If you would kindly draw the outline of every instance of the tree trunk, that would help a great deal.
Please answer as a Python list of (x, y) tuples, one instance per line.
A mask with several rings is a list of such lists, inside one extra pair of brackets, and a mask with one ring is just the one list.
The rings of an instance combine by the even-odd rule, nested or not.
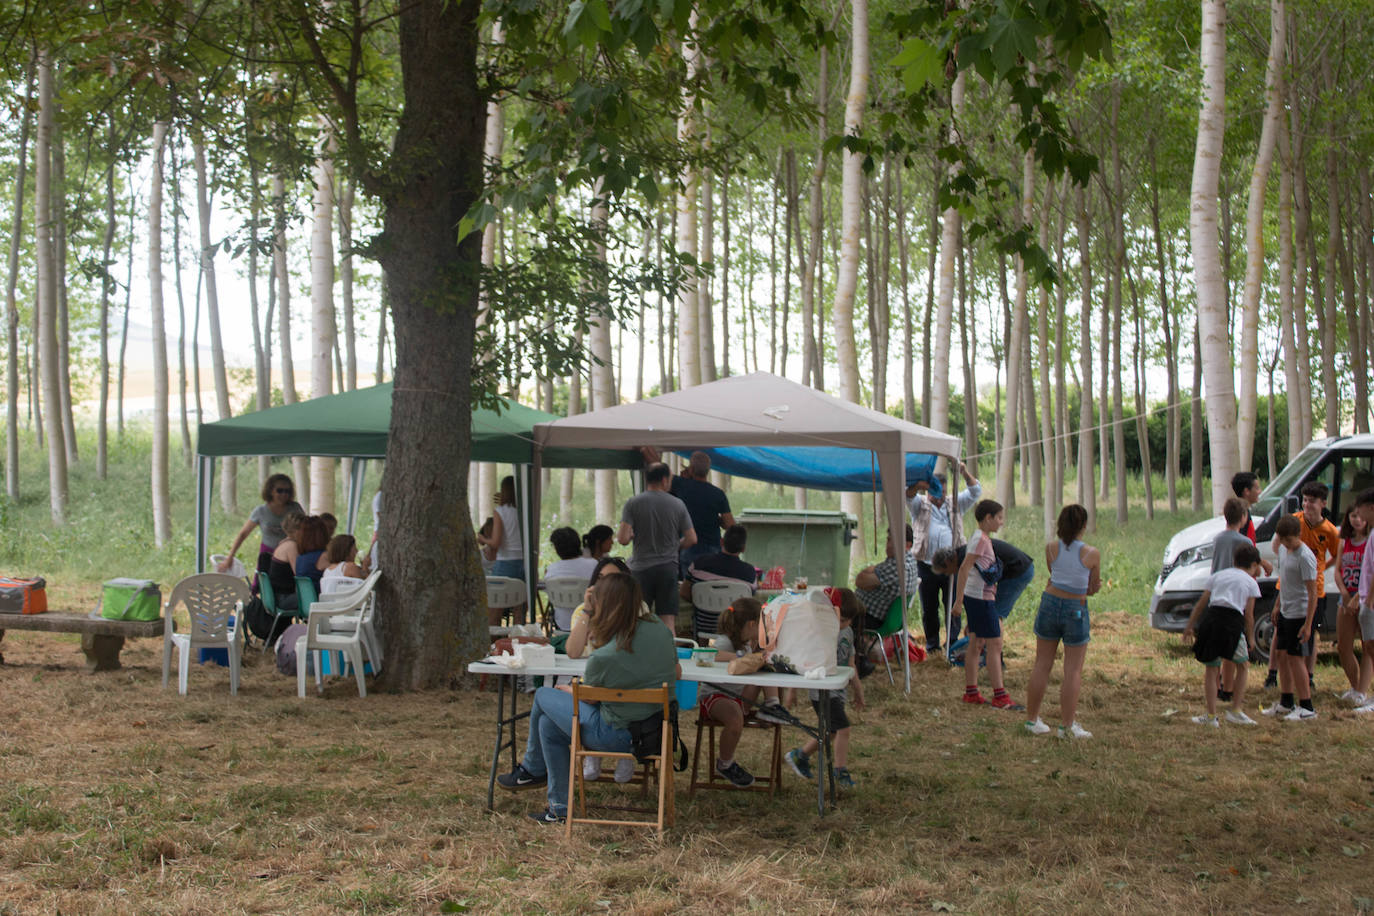
[[(395, 318), (396, 374), (386, 466), (386, 505), (380, 538), (382, 568), (389, 571), (379, 584), (383, 611), (378, 616), (386, 658), (378, 684), (383, 689), (419, 689), (445, 685), (488, 647), (482, 574), (467, 510), (467, 467), (470, 450), (471, 365), (477, 306), (480, 235), (470, 234), (454, 245), (454, 230), (481, 190), (484, 101), (477, 86), (478, 2), (470, 0), (431, 1), (397, 8), (405, 101), (392, 153), (402, 178), (383, 195), (383, 264)], [(420, 150), (430, 151), (418, 167)]]
[[(337, 340), (336, 316), (333, 298), (334, 270), (333, 225), (334, 195), (334, 140), (332, 131), (322, 119), (319, 124), (324, 135), (317, 153), (313, 176), (314, 185), (311, 238), (311, 398), (325, 397), (333, 393), (333, 373), (332, 358)], [(311, 494), (310, 511), (315, 514), (335, 511), (335, 458), (315, 457), (310, 462)]]
[[(172, 249), (174, 268), (173, 281), (178, 313), (178, 374), (177, 383), (182, 462), (189, 470), (195, 462), (189, 424), (187, 395), (188, 375), (186, 362), (187, 326), (182, 269), (182, 238), (181, 215), (184, 211), (181, 194), (182, 190), (181, 170), (182, 160), (178, 153), (178, 144), (173, 141), (172, 148)], [(199, 279), (197, 285), (197, 316), (200, 285)], [(197, 421), (201, 419), (197, 410)]]
[(1112, 309), (1112, 376), (1113, 462), (1115, 473), (1116, 503), (1116, 523), (1123, 527), (1128, 521), (1128, 503), (1126, 484), (1125, 438), (1122, 379), (1123, 275), (1126, 269), (1125, 224), (1124, 212), (1127, 204), (1122, 174), (1119, 137), (1117, 129), (1121, 88), (1118, 83), (1113, 96), (1110, 120), (1113, 175), (1113, 200), (1110, 206), (1112, 233), (1111, 303)]
[(1168, 292), (1170, 279), (1165, 256), (1164, 239), (1161, 227), (1159, 196), (1159, 176), (1155, 164), (1155, 148), (1151, 142), (1150, 151), (1152, 179), (1150, 183), (1151, 192), (1150, 207), (1156, 259), (1157, 287), (1160, 303), (1161, 326), (1163, 333), (1166, 376), (1166, 462), (1165, 473), (1170, 513), (1178, 512), (1178, 477), (1180, 456), (1180, 421), (1177, 352)]
[(966, 460), (976, 476), (979, 450), (979, 432), (974, 350), (976, 343), (976, 323), (972, 320), (967, 293), (967, 268), (969, 257), (964, 246), (964, 239), (961, 227), (958, 238), (958, 299), (960, 330), (961, 362), (963, 384), (964, 446)]
[(1199, 116), (1191, 195), (1190, 232), (1197, 293), (1202, 365), (1205, 380), (1209, 441), (1211, 453), (1213, 511), (1218, 511), (1230, 493), (1229, 481), (1239, 467), (1235, 421), (1236, 414), (1230, 344), (1226, 318), (1226, 284), (1221, 270), (1217, 220), (1217, 193), (1225, 124), (1225, 54), (1226, 0), (1203, 0), (1200, 52), (1202, 67), (1202, 103)]
[[(614, 375), (611, 331), (612, 317), (608, 314), (593, 314), (588, 320), (589, 348), (592, 359), (590, 370), (591, 404), (592, 410), (601, 410), (614, 406)], [(598, 282), (605, 293), (609, 275), (605, 235), (608, 231), (609, 209), (600, 187), (593, 194), (592, 223), (598, 238), (596, 255), (598, 260), (596, 267), (600, 275)], [(594, 503), (597, 520), (616, 518), (616, 471), (612, 469), (600, 469), (595, 472)]]
[[(1191, 509), (1195, 512), (1201, 511), (1204, 507), (1202, 450), (1203, 446), (1203, 413), (1201, 395), (1195, 395), (1190, 404), (1190, 451)], [(1193, 392), (1201, 392), (1204, 377), (1200, 319), (1195, 322), (1195, 329), (1193, 351)]]
[[(212, 353), (212, 368), (215, 386), (217, 411), (220, 419), (226, 419), (232, 416), (226, 365), (221, 329), (214, 257), (217, 247), (211, 240), (211, 216), (208, 174), (204, 145), (198, 141), (192, 146), (195, 163), (197, 200), (202, 271), (203, 275)], [(221, 460), (221, 502), (226, 513), (232, 515), (238, 514), (236, 460), (229, 458)]]
[[(817, 128), (817, 142), (812, 171), (809, 195), (810, 209), (809, 242), (806, 258), (800, 258), (803, 337), (802, 384), (820, 386), (820, 352), (814, 331), (816, 314), (816, 294), (821, 257), (823, 221), (823, 182), (825, 174), (825, 160), (824, 145), (828, 137), (828, 81), (829, 57), (828, 46), (823, 45), (819, 52), (818, 72), (815, 102), (818, 111)], [(801, 245), (800, 232), (796, 244)]]
[[(714, 266), (714, 176), (709, 168), (702, 175), (698, 203), (703, 206), (703, 212), (699, 214), (699, 249), (697, 253), (702, 272), (698, 280), (697, 301), (697, 327), (699, 380), (702, 384), (716, 379), (712, 285)], [(710, 132), (708, 124), (703, 139), (703, 147), (708, 150), (710, 146)]]
[[(258, 276), (259, 272), (258, 255), (259, 236), (258, 224), (262, 217), (261, 196), (261, 181), (258, 164), (254, 157), (250, 157), (249, 168), (249, 245), (247, 253), (247, 280), (254, 345), (255, 373), (255, 406), (257, 410), (264, 410), (271, 406), (271, 366), (264, 344), (264, 331), (259, 309)], [(271, 456), (258, 457), (258, 481), (259, 487), (271, 473)], [(270, 337), (270, 318), (266, 336)]]
[(1238, 444), (1237, 459), (1239, 469), (1248, 470), (1253, 467), (1253, 448), (1257, 416), (1258, 348), (1260, 314), (1260, 297), (1265, 261), (1264, 230), (1265, 198), (1275, 145), (1283, 109), (1281, 83), (1284, 53), (1286, 16), (1284, 0), (1270, 0), (1270, 38), (1265, 77), (1265, 112), (1250, 182), (1246, 222), (1246, 267), (1243, 286), (1240, 337), (1240, 387), (1236, 428)]
[[(20, 241), (23, 230), (24, 198), (25, 194), (29, 136), (32, 129), (32, 110), (28, 102), (33, 96), (33, 62), (32, 57), (26, 67), (25, 92), (15, 172), (14, 206), (9, 247), (6, 293), (7, 344), (6, 427), (6, 456), (5, 465), (7, 497), (11, 503), (17, 503), (20, 497), (19, 480), (18, 396), (20, 387), (18, 342), (19, 332), (19, 318), (16, 293), (19, 270)], [(107, 272), (109, 259), (107, 254), (105, 261)]]
[[(949, 432), (949, 358), (956, 255), (960, 245), (961, 229), (961, 216), (958, 208), (950, 207), (942, 215), (942, 233), (939, 247), (940, 255), (937, 308), (934, 323), (935, 331), (931, 358), (930, 427), (939, 432)], [(960, 71), (951, 88), (952, 133), (957, 137), (964, 107), (966, 71)]]
[[(996, 475), (996, 499), (1007, 507), (1014, 505), (1014, 477), (1017, 441), (1022, 408), (1023, 356), (1028, 328), (1027, 303), (1029, 276), (1024, 260), (1016, 258), (1016, 286), (1008, 337), (1003, 341), (1007, 364), (1007, 393), (1002, 440), (999, 445)], [(1026, 231), (1030, 223), (1035, 199), (1035, 165), (1032, 153), (1028, 150), (1023, 156), (1023, 165), (1020, 208), (1018, 216), (1021, 231)]]
[[(129, 206), (129, 223), (128, 234), (130, 254), (125, 263), (125, 291), (118, 363), (118, 374), (116, 403), (118, 436), (122, 439), (124, 432), (124, 398), (129, 321), (132, 293), (132, 279), (134, 258), (132, 252), (137, 243), (135, 233), (135, 216), (137, 208), (136, 192), (131, 190)], [(132, 169), (128, 185), (133, 186)]]
[[(943, 248), (941, 211), (939, 205), (938, 189), (943, 175), (943, 164), (937, 154), (932, 159), (933, 171), (930, 188), (938, 190), (929, 195), (930, 206), (926, 274), (926, 297), (922, 328), (921, 425), (930, 425), (931, 415), (933, 365), (931, 347), (931, 333), (936, 313), (936, 293), (937, 269), (943, 265), (940, 254)], [(962, 257), (962, 240), (959, 249)], [(966, 390), (965, 399), (970, 396)]]
[(168, 124), (160, 121), (154, 123), (152, 141), (153, 155), (148, 207), (148, 276), (153, 358), (154, 391), (153, 439), (151, 459), (151, 486), (155, 544), (159, 548), (165, 547), (171, 539), (171, 524), (169, 490), (169, 435), (168, 406), (169, 386), (165, 322), (162, 291), (162, 253), (161, 242), (162, 226), (163, 156)]
[(1086, 191), (1080, 186), (1076, 193), (1077, 228), (1079, 241), (1080, 269), (1080, 390), (1079, 443), (1076, 470), (1078, 502), (1087, 509), (1089, 531), (1096, 531), (1096, 491), (1093, 476), (1094, 434), (1093, 428), (1091, 311), (1092, 293), (1089, 224)]
[(1154, 520), (1154, 501), (1152, 471), (1152, 460), (1148, 431), (1148, 384), (1146, 372), (1144, 346), (1144, 322), (1138, 287), (1126, 261), (1132, 299), (1134, 335), (1132, 361), (1134, 379), (1135, 423), (1138, 449), (1140, 456), (1147, 520)]
[[(1295, 298), (1293, 302), (1296, 351), (1298, 358), (1298, 378), (1297, 401), (1290, 396), (1288, 406), (1290, 411), (1296, 411), (1301, 422), (1301, 437), (1289, 446), (1295, 451), (1312, 440), (1315, 427), (1315, 406), (1313, 402), (1311, 365), (1309, 361), (1309, 332), (1307, 299), (1310, 270), (1312, 288), (1315, 295), (1317, 278), (1314, 240), (1311, 235), (1311, 208), (1305, 166), (1305, 135), (1299, 125), (1299, 109), (1294, 107), (1290, 121), (1292, 136), (1292, 159), (1294, 170), (1294, 275)], [(1297, 104), (1297, 89), (1291, 82), (1288, 87), (1291, 104)]]
[(65, 526), (68, 494), (67, 455), (64, 439), (58, 336), (58, 297), (56, 271), (52, 190), (52, 154), (55, 108), (53, 64), (48, 51), (42, 48), (38, 53), (39, 115), (35, 154), (35, 221), (37, 232), (36, 249), (39, 325), (37, 359), (42, 386), (42, 397), (48, 408), (44, 421), (49, 461), (50, 511), (53, 524)]
[[(1043, 497), (1042, 530), (1043, 539), (1048, 542), (1054, 533), (1055, 521), (1062, 495), (1062, 487), (1056, 479), (1055, 445), (1056, 441), (1052, 411), (1052, 385), (1049, 332), (1050, 291), (1046, 286), (1040, 285), (1037, 319), (1037, 335), (1040, 387), (1040, 448), (1045, 484), (1045, 493)], [(1046, 183), (1045, 197), (1040, 216), (1039, 246), (1048, 253), (1050, 221), (1056, 204), (1056, 191), (1054, 181)]]
[(340, 182), (342, 191), (339, 202), (339, 275), (344, 321), (343, 335), (344, 365), (340, 383), (341, 390), (353, 391), (357, 388), (357, 358), (354, 293), (353, 242), (353, 207), (355, 199), (355, 182), (341, 177)]
[(61, 416), (66, 457), (69, 467), (79, 461), (71, 389), (70, 330), (70, 313), (68, 296), (67, 269), (68, 234), (66, 218), (65, 146), (62, 129), (60, 96), (55, 84), (54, 91), (55, 104), (52, 144), (52, 209), (56, 299), (57, 307), (57, 334)]
[(903, 342), (902, 357), (903, 381), (903, 418), (909, 422), (916, 422), (917, 416), (915, 399), (914, 354), (914, 325), (909, 286), (909, 250), (905, 216), (905, 200), (902, 179), (904, 167), (899, 160), (896, 170), (894, 195), (900, 284), (902, 300)]
[[(699, 385), (702, 380), (700, 357), (701, 350), (697, 284), (690, 280), (680, 285), (674, 314), (680, 319), (677, 331), (680, 382), (683, 388)], [(688, 23), (689, 39), (682, 41), (681, 50), (685, 68), (682, 106), (677, 121), (677, 142), (680, 149), (695, 150), (698, 132), (695, 83), (700, 65), (700, 49), (695, 36), (699, 22), (697, 10), (693, 6)], [(700, 190), (700, 174), (695, 164), (686, 166), (676, 198), (676, 246), (678, 255), (687, 257), (691, 263), (698, 260), (698, 197)]]
[[(1288, 448), (1289, 459), (1303, 444), (1303, 426), (1298, 398), (1302, 389), (1299, 379), (1298, 355), (1296, 351), (1294, 306), (1294, 259), (1292, 221), (1294, 181), (1292, 152), (1289, 140), (1289, 124), (1285, 121), (1279, 124), (1277, 140), (1279, 159), (1278, 241), (1280, 325), (1278, 353), (1284, 362)], [(1271, 397), (1269, 410), (1273, 414), (1272, 394), (1273, 374), (1272, 369), (1270, 375)]]

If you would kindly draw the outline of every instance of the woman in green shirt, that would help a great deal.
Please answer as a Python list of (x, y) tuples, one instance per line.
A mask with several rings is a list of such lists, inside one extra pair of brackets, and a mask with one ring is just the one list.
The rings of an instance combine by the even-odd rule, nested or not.
[[(592, 649), (583, 680), (589, 686), (631, 689), (643, 689), (675, 684), (679, 670), (672, 634), (657, 616), (641, 617), (642, 592), (634, 579), (621, 573), (600, 578), (595, 587), (594, 615), (589, 623)], [(513, 791), (547, 785), (547, 809), (530, 816), (541, 824), (563, 821), (567, 811), (573, 702), (569, 687), (542, 687), (535, 693), (525, 754), (514, 770), (497, 778), (500, 787)], [(602, 705), (583, 703), (578, 706), (583, 745), (590, 749), (611, 752), (629, 752), (632, 746), (628, 726), (659, 711), (654, 704), (610, 703)]]

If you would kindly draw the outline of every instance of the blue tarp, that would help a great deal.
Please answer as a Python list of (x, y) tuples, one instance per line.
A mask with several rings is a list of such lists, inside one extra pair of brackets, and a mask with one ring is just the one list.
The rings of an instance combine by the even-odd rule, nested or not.
[[(712, 469), (728, 474), (775, 483), (820, 490), (872, 492), (883, 490), (875, 454), (869, 450), (837, 447), (790, 446), (783, 448), (757, 447), (730, 447), (701, 449), (711, 457)], [(934, 470), (937, 456), (925, 454), (906, 454), (906, 486), (919, 480), (929, 480)], [(679, 452), (683, 457), (690, 457), (690, 449)]]

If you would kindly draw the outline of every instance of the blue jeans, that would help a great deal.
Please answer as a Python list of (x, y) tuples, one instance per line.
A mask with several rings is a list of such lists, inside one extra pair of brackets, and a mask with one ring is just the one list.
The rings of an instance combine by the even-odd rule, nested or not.
[(1090, 616), (1086, 600), (1070, 600), (1044, 592), (1033, 628), (1034, 634), (1040, 639), (1063, 642), (1066, 647), (1084, 646), (1090, 641)]
[[(570, 693), (550, 687), (541, 687), (536, 692), (529, 719), (529, 733), (522, 765), (533, 776), (548, 776), (547, 797), (549, 809), (560, 816), (567, 814), (573, 701)], [(582, 744), (589, 749), (613, 752), (630, 752), (631, 746), (629, 731), (602, 722), (600, 705), (583, 703), (578, 706)]]
[(1034, 579), (1035, 575), (1035, 568), (1033, 562), (1021, 576), (1014, 578), (1004, 578), (999, 581), (994, 604), (996, 613), (1000, 619), (1005, 620), (1011, 612), (1020, 596)]

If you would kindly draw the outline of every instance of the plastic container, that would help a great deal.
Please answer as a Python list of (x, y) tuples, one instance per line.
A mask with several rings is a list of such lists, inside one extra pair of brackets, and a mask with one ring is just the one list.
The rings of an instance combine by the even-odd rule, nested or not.
[(849, 581), (849, 545), (855, 539), (856, 517), (843, 511), (760, 509), (746, 508), (735, 519), (748, 529), (748, 544), (744, 555), (748, 562), (763, 570), (780, 567), (785, 570), (783, 583), (789, 587), (799, 578), (805, 578), (810, 586), (825, 585), (846, 585)]
[[(696, 708), (698, 697), (698, 686), (697, 682), (682, 680), (677, 680), (675, 688), (675, 695), (680, 710), (688, 710)], [(693, 650), (688, 648), (679, 647), (676, 651), (681, 664), (690, 664)]]
[(716, 648), (704, 647), (698, 647), (692, 651), (692, 663), (698, 667), (712, 667), (715, 663), (717, 652)]

